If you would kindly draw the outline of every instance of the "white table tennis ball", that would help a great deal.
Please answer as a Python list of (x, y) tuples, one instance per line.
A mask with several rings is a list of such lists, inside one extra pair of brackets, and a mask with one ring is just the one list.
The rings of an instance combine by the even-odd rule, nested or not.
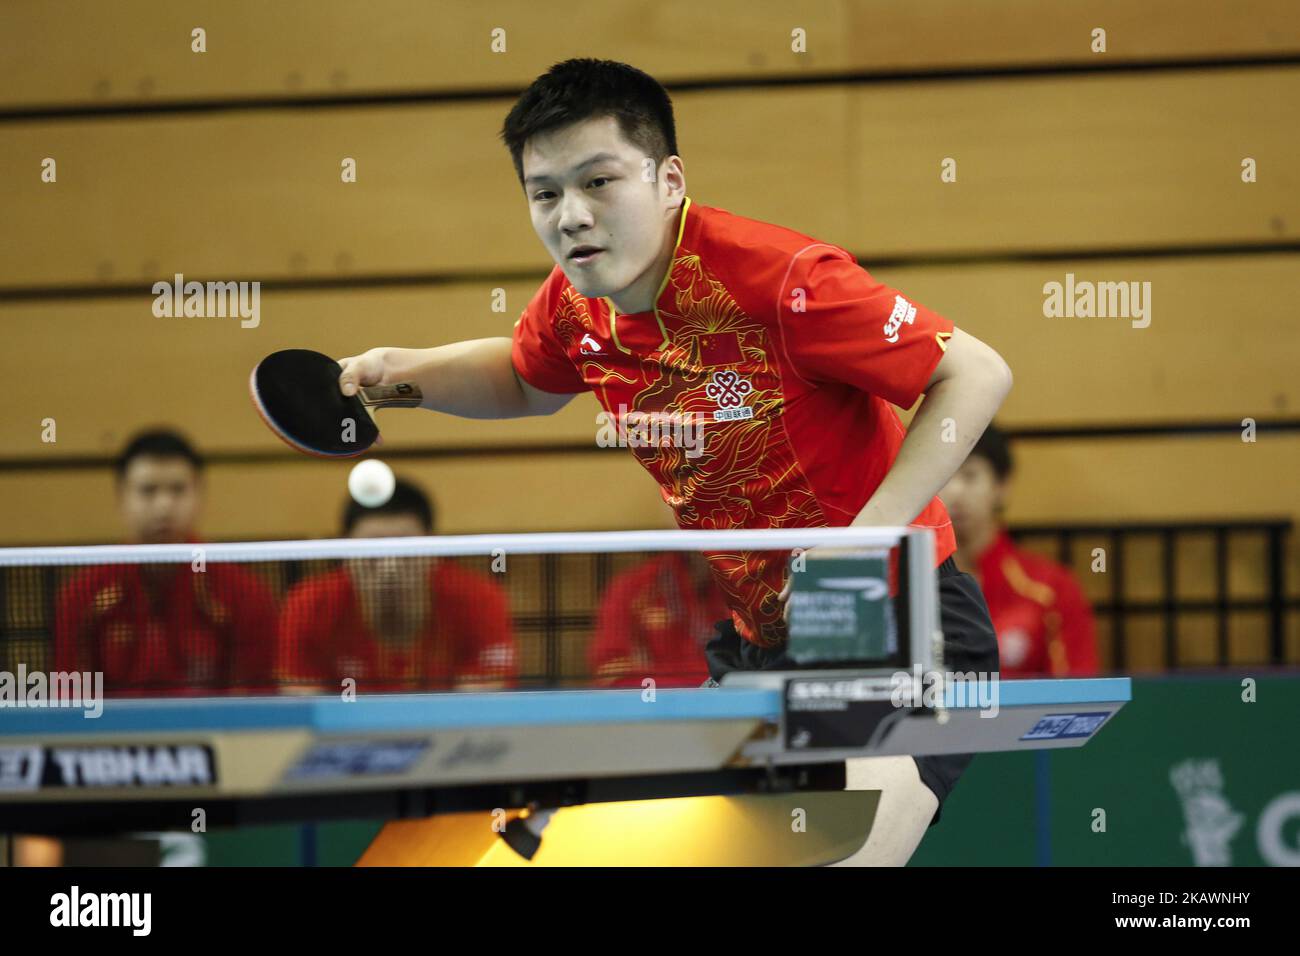
[(377, 459), (366, 459), (354, 466), (349, 475), (348, 488), (353, 499), (362, 506), (371, 508), (383, 506), (393, 495), (395, 488), (395, 477), (391, 467)]

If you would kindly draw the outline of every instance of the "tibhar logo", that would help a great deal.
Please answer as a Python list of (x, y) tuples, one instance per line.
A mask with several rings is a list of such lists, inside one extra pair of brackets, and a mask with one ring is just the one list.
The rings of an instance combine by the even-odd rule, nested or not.
[(152, 309), (153, 315), (160, 318), (185, 317), (213, 318), (238, 317), (243, 320), (240, 324), (242, 328), (256, 328), (260, 323), (260, 281), (212, 282), (185, 281), (182, 273), (176, 273), (173, 285), (161, 280), (153, 284), (152, 291), (155, 297)]
[(68, 893), (56, 893), (51, 898), (50, 925), (56, 927), (130, 927), (136, 937), (151, 935), (152, 893), (81, 893), (78, 885), (73, 885)]
[(103, 712), (103, 672), (28, 672), (25, 664), (19, 664), (17, 672), (0, 671), (0, 708), (84, 708), (83, 718), (92, 719), (100, 717)]
[[(957, 708), (972, 707), (978, 709), (980, 718), (994, 718), (1000, 711), (1000, 686), (998, 673), (923, 671), (919, 665), (914, 665), (913, 671), (896, 671), (891, 678), (891, 701), (894, 707), (935, 707), (950, 696), (949, 707)], [(951, 696), (946, 691), (947, 686), (952, 688)]]
[(1169, 775), (1171, 784), (1177, 792), (1182, 805), (1186, 828), (1181, 839), (1190, 849), (1196, 866), (1230, 866), (1232, 861), (1231, 842), (1241, 828), (1245, 817), (1233, 809), (1223, 791), (1224, 783), (1218, 761), (1189, 759), (1171, 768)]
[(915, 306), (900, 295), (896, 295), (893, 310), (883, 329), (886, 340), (892, 344), (899, 340), (901, 328), (903, 324), (913, 325), (917, 310)]
[(691, 460), (703, 454), (705, 418), (689, 413), (647, 413), (628, 410), (625, 405), (620, 405), (616, 416), (604, 410), (596, 415), (596, 422), (598, 426), (597, 443), (599, 447), (624, 447), (628, 448), (673, 447), (686, 449), (685, 457)]
[(1147, 328), (1151, 322), (1151, 282), (1107, 282), (1075, 281), (1074, 273), (1067, 273), (1064, 284), (1053, 281), (1043, 285), (1044, 302), (1043, 315), (1049, 318), (1130, 318), (1132, 328)]
[(76, 788), (103, 789), (129, 787), (199, 787), (216, 784), (215, 758), (209, 746), (157, 744), (134, 746), (74, 747), (46, 747), (26, 745), (0, 747), (0, 792), (31, 791), (46, 789)]

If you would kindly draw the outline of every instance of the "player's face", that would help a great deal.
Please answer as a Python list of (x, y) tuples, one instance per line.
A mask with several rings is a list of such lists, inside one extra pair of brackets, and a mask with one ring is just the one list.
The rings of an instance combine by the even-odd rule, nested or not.
[(130, 540), (139, 543), (181, 543), (190, 539), (196, 526), (202, 499), (201, 479), (193, 465), (184, 458), (141, 455), (130, 460), (118, 490), (119, 509)]
[(963, 536), (964, 529), (983, 529), (995, 521), (1003, 502), (1004, 486), (999, 480), (990, 462), (982, 456), (972, 455), (967, 459), (939, 494), (953, 522), (955, 531), (959, 538)]
[[(608, 116), (584, 121), (529, 138), (522, 155), (526, 194), (534, 230), (575, 288), (587, 298), (610, 297), (623, 312), (651, 309), (676, 237), (672, 235), (685, 187), (680, 158), (670, 157), (656, 170), (653, 160), (624, 138), (615, 118)], [(602, 250), (586, 258), (571, 256), (575, 248), (586, 245)]]

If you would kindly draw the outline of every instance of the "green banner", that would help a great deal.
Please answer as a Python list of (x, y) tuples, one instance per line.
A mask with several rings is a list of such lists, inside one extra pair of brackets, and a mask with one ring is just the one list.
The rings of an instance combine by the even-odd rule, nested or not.
[(1231, 676), (1134, 679), (1133, 700), (1094, 739), (1081, 749), (977, 756), (947, 802), (940, 823), (932, 827), (912, 860), (912, 865), (1300, 866), (1300, 676)]

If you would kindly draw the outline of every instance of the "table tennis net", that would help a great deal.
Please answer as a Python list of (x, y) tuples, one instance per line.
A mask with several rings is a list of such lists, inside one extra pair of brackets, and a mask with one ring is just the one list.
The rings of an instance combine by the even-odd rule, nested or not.
[(682, 531), (614, 535), (522, 535), (161, 546), (0, 549), (0, 670), (16, 681), (31, 675), (100, 675), (105, 696), (150, 696), (317, 692), (382, 692), (589, 687), (696, 686), (709, 677), (704, 648), (719, 623), (732, 618), (729, 597), (720, 586), (712, 565), (740, 563), (757, 576), (768, 562), (789, 563), (794, 537), (782, 530), (771, 543), (783, 547), (755, 549), (755, 532), (705, 532), (710, 547), (682, 548)]

